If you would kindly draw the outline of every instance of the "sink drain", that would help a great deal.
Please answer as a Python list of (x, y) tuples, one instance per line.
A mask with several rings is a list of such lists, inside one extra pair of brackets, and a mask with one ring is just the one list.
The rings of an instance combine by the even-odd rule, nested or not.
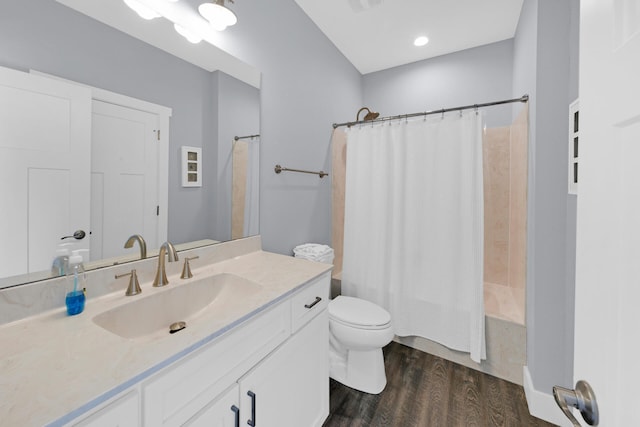
[(173, 334), (182, 330), (185, 328), (186, 328), (186, 322), (182, 321), (178, 321), (180, 322), (176, 322), (170, 325), (170, 334)]

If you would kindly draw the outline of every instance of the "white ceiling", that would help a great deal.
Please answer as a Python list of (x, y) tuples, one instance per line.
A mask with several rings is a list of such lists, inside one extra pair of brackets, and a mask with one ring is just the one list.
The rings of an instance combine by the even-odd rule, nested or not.
[[(353, 65), (363, 74), (377, 71), (453, 52), (512, 38), (515, 32), (524, 0), (294, 0)], [(413, 40), (420, 35), (427, 36), (430, 41), (425, 47), (414, 47)]]

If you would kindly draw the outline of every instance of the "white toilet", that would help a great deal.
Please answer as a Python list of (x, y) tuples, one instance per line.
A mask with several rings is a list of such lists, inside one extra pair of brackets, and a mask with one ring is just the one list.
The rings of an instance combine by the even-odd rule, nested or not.
[(390, 314), (380, 306), (362, 299), (344, 296), (338, 296), (328, 304), (330, 336), (330, 377), (347, 386), (360, 391), (373, 394), (378, 394), (386, 387), (386, 378), (382, 347), (390, 343), (394, 335)]

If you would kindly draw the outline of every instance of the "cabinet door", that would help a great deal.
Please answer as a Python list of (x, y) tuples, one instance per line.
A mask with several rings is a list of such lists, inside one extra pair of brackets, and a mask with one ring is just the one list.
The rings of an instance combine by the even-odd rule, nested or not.
[(139, 401), (137, 390), (132, 392), (114, 401), (89, 417), (72, 425), (76, 427), (137, 427), (140, 425), (139, 420)]
[(320, 427), (328, 415), (329, 403), (328, 345), (328, 312), (324, 310), (280, 347), (240, 380), (241, 424), (259, 427)]
[(247, 324), (241, 326), (200, 349), (154, 376), (143, 387), (143, 417), (145, 427), (176, 427), (181, 426), (214, 400), (244, 374), (287, 339), (290, 334), (290, 324), (291, 314), (289, 301), (285, 301), (250, 320)]
[(233, 427), (240, 425), (239, 394), (239, 386), (235, 384), (185, 424), (185, 427)]

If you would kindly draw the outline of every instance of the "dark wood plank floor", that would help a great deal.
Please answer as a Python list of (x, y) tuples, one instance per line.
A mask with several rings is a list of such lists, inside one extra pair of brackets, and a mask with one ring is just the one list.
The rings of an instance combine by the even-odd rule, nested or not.
[(533, 417), (529, 414), (523, 388), (516, 385), (397, 343), (393, 342), (384, 349), (386, 370), (388, 383), (381, 395), (370, 395), (353, 390), (333, 380), (330, 387), (330, 415), (322, 427), (438, 427), (475, 426), (482, 427), (505, 426), (553, 426), (548, 423)]

